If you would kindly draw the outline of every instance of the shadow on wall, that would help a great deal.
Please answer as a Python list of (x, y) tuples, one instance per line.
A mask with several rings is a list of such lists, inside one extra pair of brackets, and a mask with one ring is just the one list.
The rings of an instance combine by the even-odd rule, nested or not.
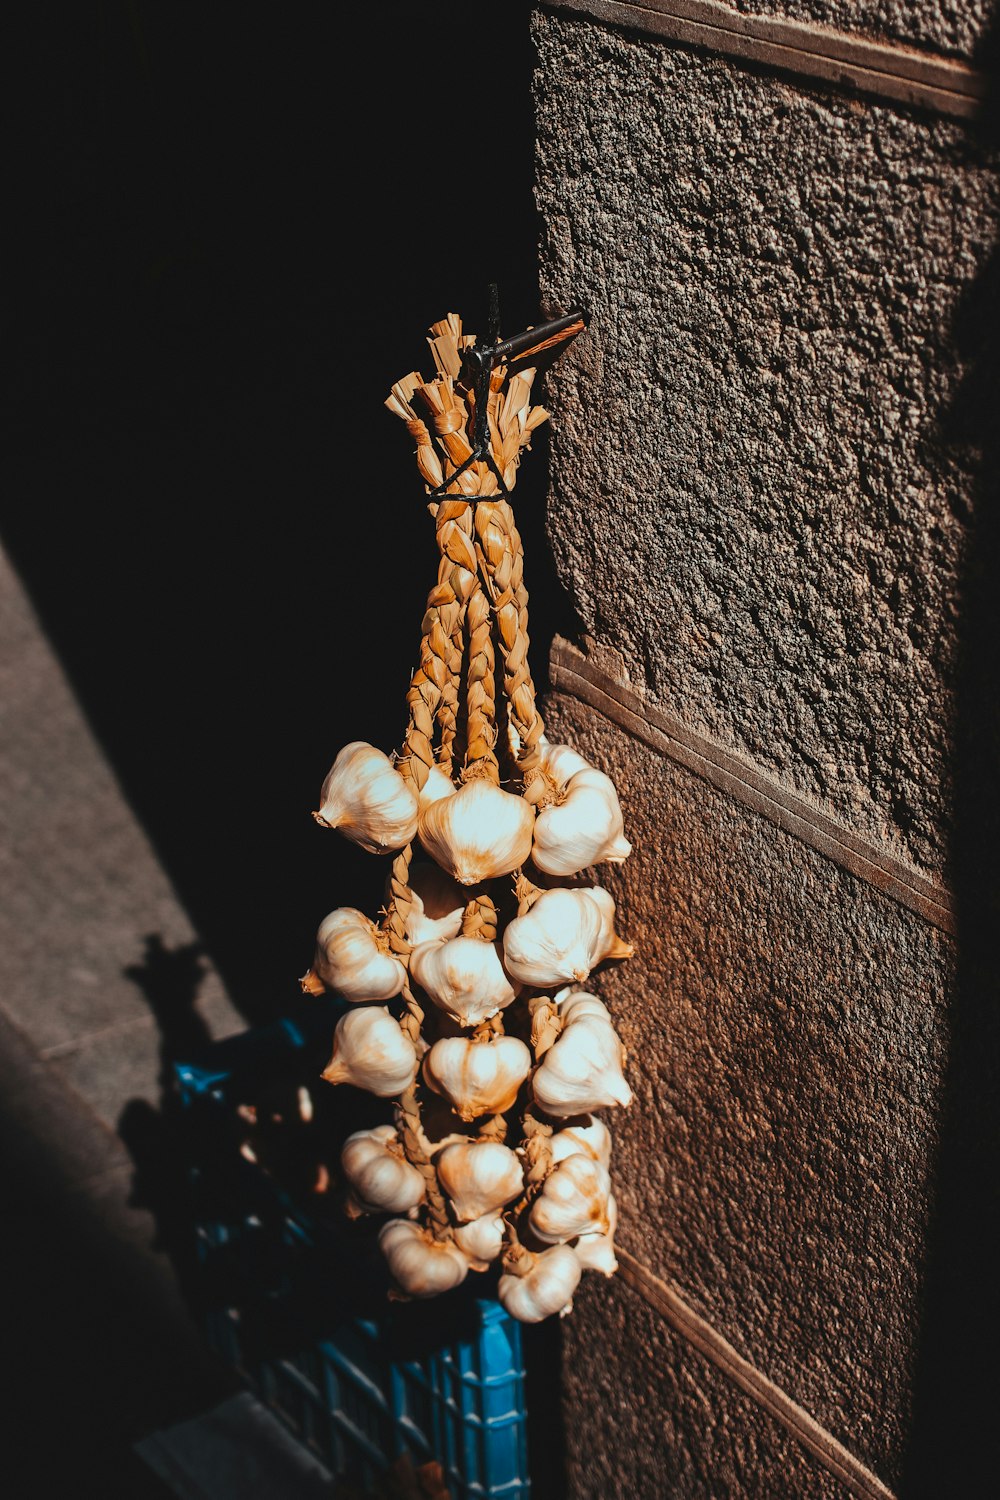
[[(310, 960), (317, 921), (338, 903), (378, 910), (385, 874), (381, 863), (320, 831), (310, 818), (323, 776), (341, 744), (362, 737), (390, 750), (402, 740), (407, 688), (437, 554), (408, 434), (382, 406), (392, 381), (428, 361), (427, 324), (455, 309), (474, 332), (485, 325), (488, 282), (498, 282), (504, 333), (538, 320), (535, 229), (528, 3), (473, 21), (466, 5), (335, 8), (301, 17), (203, 7), (197, 15), (141, 3), (22, 14), (24, 68), (17, 244), (9, 247), (2, 535), (106, 752), (238, 1007), (254, 1021), (282, 1011)], [(536, 674), (562, 605), (544, 543), (545, 441), (542, 435), (517, 488), (532, 600)]]
[[(958, 916), (958, 972), (950, 1040), (949, 1068), (938, 1165), (938, 1195), (934, 1210), (915, 1396), (914, 1420), (901, 1493), (903, 1497), (986, 1496), (996, 1487), (995, 1349), (1000, 1330), (1000, 1286), (996, 1264), (997, 1231), (1000, 1226), (1000, 894), (1000, 388), (1000, 246), (965, 299), (950, 337), (967, 373), (934, 441), (944, 442), (976, 468), (978, 479), (974, 516), (970, 516), (961, 615), (954, 772), (956, 792), (952, 861)], [(993, 81), (993, 94), (973, 149), (995, 154), (1000, 144), (1000, 34), (993, 33), (979, 61)]]

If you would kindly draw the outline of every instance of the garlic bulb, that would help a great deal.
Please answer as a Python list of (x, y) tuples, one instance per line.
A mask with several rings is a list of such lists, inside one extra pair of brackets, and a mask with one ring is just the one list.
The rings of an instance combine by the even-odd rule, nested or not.
[(523, 1187), (522, 1167), (515, 1153), (507, 1147), (496, 1141), (477, 1141), (469, 1143), (448, 1145), (434, 1161), (441, 1187), (451, 1200), (456, 1219), (461, 1223), (466, 1223), (492, 1213), (517, 1197)]
[(344, 1143), (341, 1153), (341, 1166), (362, 1208), (374, 1212), (405, 1213), (419, 1204), (424, 1197), (425, 1183), (422, 1175), (405, 1157), (395, 1128), (391, 1125), (382, 1125), (369, 1130), (361, 1130), (350, 1135)]
[[(572, 980), (582, 981), (601, 960), (609, 956), (626, 956), (625, 951), (616, 952), (617, 939), (613, 929), (614, 902), (607, 892), (600, 891), (601, 900), (594, 897), (599, 887), (557, 888), (544, 891), (525, 914), (512, 920), (504, 931), (504, 965), (512, 978), (544, 988)], [(609, 927), (607, 907), (610, 901), (612, 921)], [(629, 945), (620, 945), (623, 950), (632, 951)]]
[(387, 1000), (400, 993), (406, 980), (406, 972), (401, 962), (387, 951), (388, 944), (374, 923), (361, 911), (350, 907), (336, 909), (325, 917), (318, 930), (314, 970), (328, 987), (351, 1002)]
[(607, 1234), (609, 1227), (607, 1204), (611, 1184), (607, 1170), (591, 1156), (578, 1153), (569, 1156), (548, 1175), (533, 1203), (529, 1216), (529, 1222), (536, 1237), (545, 1243), (562, 1243), (586, 1233)]
[(598, 1014), (588, 1013), (592, 1004), (600, 1005), (595, 996), (582, 995), (577, 998), (583, 1003), (578, 1009), (573, 1001), (566, 1007), (566, 1023), (562, 1032), (544, 1056), (532, 1079), (532, 1090), (539, 1107), (547, 1114), (563, 1118), (607, 1107), (630, 1104), (632, 1095), (623, 1075), (625, 1050), (610, 1021)]
[(499, 944), (488, 943), (474, 937), (458, 936), (443, 943), (435, 942), (422, 943), (411, 951), (409, 963), (410, 973), (438, 1006), (462, 1025), (476, 1025), (496, 1014), (514, 1000), (521, 986), (512, 986), (501, 961)]
[(449, 1100), (462, 1120), (467, 1122), (486, 1114), (503, 1113), (511, 1107), (533, 1063), (530, 1051), (522, 1041), (512, 1036), (497, 1036), (482, 1042), (458, 1038), (443, 1038), (433, 1044), (423, 1061), (423, 1075), (429, 1086)]
[(613, 1275), (618, 1269), (618, 1262), (615, 1254), (614, 1239), (618, 1218), (616, 1202), (613, 1194), (609, 1194), (607, 1202), (608, 1229), (606, 1233), (589, 1233), (581, 1235), (574, 1241), (573, 1249), (583, 1269), (596, 1270), (607, 1276)]
[(456, 789), (455, 784), (447, 773), (437, 764), (431, 766), (424, 784), (417, 795), (420, 811), (444, 797), (452, 796)]
[(321, 1076), (330, 1083), (348, 1083), (381, 1097), (393, 1097), (402, 1093), (414, 1079), (418, 1065), (417, 1050), (386, 1007), (367, 1007), (349, 1012), (338, 1021), (334, 1036), (333, 1056)]
[(549, 1139), (549, 1147), (553, 1164), (557, 1165), (571, 1155), (581, 1153), (590, 1156), (605, 1168), (609, 1169), (612, 1144), (611, 1131), (599, 1117), (586, 1116), (586, 1123), (582, 1122), (555, 1132)]
[(384, 753), (366, 742), (350, 742), (340, 752), (322, 785), (320, 809), (312, 815), (323, 827), (336, 828), (369, 852), (379, 853), (402, 848), (413, 839), (417, 829), (418, 795)]
[(436, 864), (428, 861), (411, 866), (409, 880), (412, 902), (405, 926), (406, 937), (413, 946), (426, 942), (441, 941), (457, 936), (461, 930), (467, 899), (466, 893)]
[(505, 791), (487, 779), (479, 777), (464, 784), (451, 796), (432, 802), (420, 811), (418, 828), (420, 840), (427, 852), (462, 885), (470, 885), (511, 872), (523, 864), (530, 854), (534, 809), (524, 798)]
[(545, 750), (542, 767), (556, 787), (556, 801), (538, 812), (534, 825), (532, 859), (539, 869), (553, 875), (569, 876), (599, 862), (622, 862), (631, 851), (631, 845), (624, 837), (624, 823), (616, 790), (610, 778), (590, 765), (567, 746), (552, 746)]
[(503, 1248), (504, 1224), (500, 1214), (489, 1214), (457, 1227), (454, 1232), (455, 1241), (469, 1260), (471, 1270), (484, 1271), (500, 1254)]
[[(541, 1321), (552, 1314), (568, 1312), (582, 1273), (581, 1264), (569, 1245), (557, 1245), (537, 1254), (521, 1249), (521, 1257), (531, 1256), (530, 1267), (525, 1274), (502, 1274), (498, 1284), (498, 1297), (507, 1312), (519, 1321), (532, 1323)], [(513, 1257), (505, 1256), (505, 1264), (509, 1264)], [(525, 1263), (522, 1258), (518, 1269)]]
[(454, 1288), (464, 1280), (469, 1270), (469, 1261), (453, 1242), (435, 1240), (430, 1233), (409, 1220), (394, 1219), (387, 1222), (380, 1231), (378, 1238), (380, 1248), (387, 1261), (391, 1275), (401, 1289), (411, 1297), (420, 1298), (435, 1296)]

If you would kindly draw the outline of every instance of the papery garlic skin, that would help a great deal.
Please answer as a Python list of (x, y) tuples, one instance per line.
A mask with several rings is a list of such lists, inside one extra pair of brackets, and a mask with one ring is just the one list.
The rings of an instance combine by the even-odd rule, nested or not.
[(411, 905), (405, 924), (406, 937), (413, 947), (425, 942), (439, 942), (455, 937), (460, 933), (468, 898), (463, 889), (437, 865), (428, 861), (412, 865), (409, 874)]
[(609, 1174), (603, 1166), (591, 1156), (577, 1153), (566, 1158), (546, 1177), (529, 1213), (529, 1223), (537, 1238), (548, 1244), (564, 1243), (587, 1233), (606, 1234), (609, 1228), (607, 1205), (611, 1187)]
[(461, 786), (452, 796), (440, 798), (422, 809), (419, 816), (418, 831), (423, 848), (460, 884), (471, 885), (511, 872), (522, 865), (530, 853), (535, 809), (522, 797), (505, 791), (486, 778), (478, 777)]
[(582, 1268), (572, 1248), (567, 1245), (557, 1245), (533, 1256), (531, 1267), (524, 1275), (502, 1274), (498, 1284), (498, 1297), (507, 1312), (519, 1321), (531, 1323), (539, 1322), (554, 1314), (568, 1311), (582, 1274)]
[(475, 937), (458, 936), (443, 943), (431, 942), (421, 944), (412, 950), (409, 961), (410, 973), (436, 1005), (462, 1025), (477, 1025), (495, 1015), (515, 999), (520, 987), (511, 983), (501, 961), (499, 944), (492, 944)]
[(609, 931), (606, 903), (611, 902), (612, 919), (614, 908), (613, 898), (601, 891), (602, 899), (595, 899), (596, 887), (544, 890), (528, 911), (508, 924), (503, 935), (504, 965), (512, 978), (544, 988), (574, 980), (581, 983), (614, 946), (613, 923)]
[(624, 835), (624, 822), (616, 790), (611, 779), (585, 761), (567, 746), (551, 746), (543, 754), (543, 770), (555, 785), (556, 801), (538, 812), (534, 825), (532, 859), (540, 871), (559, 876), (573, 875), (592, 865), (603, 862), (621, 863), (631, 852), (631, 845)]
[(395, 1219), (385, 1224), (379, 1232), (378, 1241), (393, 1278), (402, 1291), (415, 1298), (433, 1297), (458, 1286), (469, 1272), (469, 1261), (453, 1242), (435, 1240), (429, 1232), (411, 1221)]
[(617, 1205), (613, 1194), (609, 1194), (607, 1204), (608, 1230), (604, 1233), (590, 1233), (579, 1236), (573, 1243), (573, 1248), (579, 1262), (584, 1270), (595, 1270), (607, 1276), (613, 1276), (618, 1271), (618, 1263), (615, 1252), (614, 1237), (617, 1228), (618, 1216)]
[(459, 1223), (466, 1223), (494, 1212), (516, 1198), (523, 1188), (523, 1170), (515, 1152), (496, 1141), (477, 1141), (466, 1144), (455, 1144), (446, 1147), (435, 1160), (440, 1185), (451, 1201), (455, 1216)]
[(532, 1092), (540, 1108), (552, 1117), (563, 1118), (617, 1105), (628, 1106), (633, 1096), (623, 1076), (625, 1050), (610, 1020), (592, 1012), (591, 1005), (605, 1009), (595, 997), (582, 994), (575, 998), (582, 1002), (578, 1007), (573, 1000), (566, 1006), (566, 1023), (562, 1032), (545, 1055), (532, 1077)]
[(587, 888), (591, 899), (597, 904), (603, 919), (601, 944), (602, 956), (606, 958), (623, 959), (634, 955), (634, 947), (620, 938), (615, 929), (616, 906), (613, 898), (605, 888), (596, 885)]
[(504, 1234), (503, 1220), (499, 1214), (489, 1214), (456, 1227), (453, 1239), (469, 1260), (470, 1268), (476, 1271), (485, 1271), (499, 1256), (503, 1248)]
[(487, 1114), (504, 1113), (512, 1106), (532, 1064), (531, 1052), (525, 1044), (515, 1037), (499, 1036), (482, 1042), (458, 1038), (443, 1038), (433, 1044), (423, 1061), (423, 1075), (429, 1086), (448, 1099), (462, 1120), (468, 1122)]
[(417, 1049), (385, 1007), (367, 1007), (346, 1013), (335, 1027), (333, 1054), (321, 1076), (330, 1083), (347, 1083), (384, 1098), (394, 1097), (404, 1092), (415, 1079), (418, 1065)]
[(366, 742), (356, 741), (348, 744), (340, 751), (322, 786), (320, 808), (313, 815), (321, 826), (337, 829), (369, 852), (378, 853), (403, 848), (416, 834), (419, 809), (417, 794), (384, 753)]
[(405, 1159), (396, 1130), (392, 1125), (382, 1125), (372, 1129), (355, 1132), (346, 1138), (341, 1153), (341, 1165), (360, 1206), (370, 1212), (406, 1213), (417, 1206), (425, 1197), (425, 1183), (422, 1174)]
[(401, 962), (386, 951), (385, 941), (376, 925), (361, 911), (348, 907), (335, 909), (324, 918), (317, 932), (317, 943), (313, 969), (330, 989), (352, 1002), (387, 1000), (400, 993), (406, 981), (406, 972)]
[(604, 1121), (596, 1117), (589, 1117), (585, 1120), (556, 1132), (549, 1138), (549, 1148), (553, 1164), (557, 1165), (571, 1155), (579, 1153), (589, 1155), (607, 1170), (610, 1166), (612, 1143), (611, 1133)]

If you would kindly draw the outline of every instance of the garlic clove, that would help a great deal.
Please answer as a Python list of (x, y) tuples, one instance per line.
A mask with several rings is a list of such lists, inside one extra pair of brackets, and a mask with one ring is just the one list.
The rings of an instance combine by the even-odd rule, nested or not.
[(621, 959), (633, 956), (635, 947), (620, 938), (615, 930), (616, 907), (614, 900), (608, 891), (599, 886), (588, 887), (588, 894), (601, 910), (603, 921), (601, 946), (603, 958)]
[(534, 824), (532, 858), (537, 868), (551, 875), (570, 876), (601, 862), (622, 862), (631, 851), (631, 845), (624, 837), (624, 824), (616, 790), (610, 778), (594, 768), (586, 767), (572, 775), (561, 790), (557, 801), (539, 811)]
[(559, 1244), (536, 1254), (522, 1250), (522, 1256), (531, 1256), (530, 1268), (523, 1275), (506, 1273), (500, 1276), (497, 1292), (500, 1302), (508, 1313), (519, 1321), (531, 1323), (539, 1322), (554, 1314), (567, 1312), (582, 1275), (582, 1268), (571, 1246)]
[(444, 942), (422, 943), (412, 950), (409, 961), (409, 971), (434, 1003), (462, 1025), (476, 1025), (498, 1013), (515, 999), (521, 987), (513, 985), (504, 970), (500, 955), (500, 945), (472, 937), (459, 936)]
[(454, 1240), (469, 1260), (470, 1268), (476, 1271), (485, 1271), (499, 1256), (503, 1248), (504, 1226), (502, 1217), (498, 1214), (489, 1214), (457, 1227), (454, 1232)]
[(418, 1064), (417, 1050), (386, 1007), (367, 1007), (347, 1012), (337, 1023), (334, 1036), (333, 1054), (321, 1076), (331, 1084), (347, 1083), (382, 1097), (394, 1097), (404, 1092), (416, 1075)]
[(319, 928), (313, 970), (326, 986), (351, 1002), (387, 1000), (400, 993), (405, 982), (406, 972), (401, 962), (388, 952), (388, 944), (375, 924), (362, 912), (353, 908), (338, 908), (325, 917)]
[(573, 1021), (588, 1017), (604, 1020), (612, 1024), (610, 1012), (601, 1000), (595, 995), (569, 985), (554, 997), (555, 1003), (559, 1008), (560, 1021), (564, 1027)]
[(607, 1276), (614, 1275), (619, 1268), (615, 1252), (614, 1239), (618, 1218), (616, 1201), (613, 1194), (609, 1194), (607, 1208), (609, 1226), (606, 1233), (585, 1234), (578, 1237), (572, 1246), (583, 1269), (596, 1270)]
[(409, 880), (412, 902), (405, 926), (406, 937), (413, 946), (426, 942), (441, 941), (457, 936), (461, 930), (467, 899), (466, 893), (437, 864), (427, 861), (411, 866)]
[(341, 1153), (341, 1165), (360, 1207), (369, 1212), (405, 1213), (417, 1206), (425, 1196), (425, 1181), (419, 1170), (406, 1160), (397, 1132), (392, 1125), (382, 1125), (372, 1129), (355, 1132), (346, 1138)]
[(591, 1156), (580, 1153), (567, 1156), (546, 1178), (532, 1205), (529, 1215), (531, 1229), (539, 1240), (547, 1244), (564, 1243), (582, 1234), (607, 1234), (609, 1227), (607, 1204), (611, 1185), (607, 1170)]
[(378, 1235), (379, 1246), (388, 1264), (390, 1274), (403, 1292), (414, 1298), (433, 1297), (458, 1286), (468, 1274), (469, 1263), (462, 1251), (452, 1242), (435, 1240), (429, 1231), (408, 1220), (394, 1219), (384, 1224)]
[(532, 1060), (529, 1048), (519, 1039), (509, 1036), (497, 1036), (483, 1042), (461, 1038), (445, 1038), (435, 1042), (423, 1061), (423, 1076), (430, 1087), (448, 1099), (462, 1120), (468, 1122), (485, 1114), (504, 1113), (513, 1105), (520, 1087), (531, 1068)]
[(549, 1147), (553, 1164), (557, 1165), (571, 1155), (578, 1153), (589, 1155), (607, 1170), (610, 1164), (612, 1141), (611, 1133), (604, 1121), (597, 1117), (587, 1115), (579, 1122), (554, 1133), (549, 1140)]
[(618, 942), (613, 930), (614, 900), (598, 887), (545, 889), (526, 913), (509, 922), (503, 938), (505, 968), (513, 978), (545, 988), (571, 980), (582, 982)]
[[(623, 1076), (625, 1050), (610, 1021), (597, 1015), (582, 1013), (573, 1016), (571, 1007), (568, 1022), (533, 1074), (532, 1091), (540, 1109), (554, 1117), (567, 1117), (617, 1105), (628, 1106), (633, 1096)], [(593, 1001), (596, 997), (582, 996), (584, 1002)]]
[(555, 790), (560, 793), (575, 775), (595, 769), (591, 763), (571, 746), (564, 744), (553, 744), (546, 742), (542, 747), (541, 767)]
[(479, 777), (464, 784), (451, 796), (434, 801), (420, 812), (418, 830), (423, 847), (459, 884), (472, 885), (511, 872), (523, 864), (530, 854), (534, 809), (523, 797), (507, 792), (487, 779)]
[(413, 839), (416, 832), (419, 808), (417, 794), (384, 753), (366, 742), (350, 742), (340, 752), (322, 785), (320, 809), (312, 815), (322, 826), (337, 829), (369, 852), (379, 853), (402, 848)]
[(440, 1185), (451, 1201), (455, 1216), (459, 1223), (466, 1223), (494, 1212), (518, 1196), (523, 1187), (523, 1171), (515, 1152), (498, 1142), (477, 1141), (466, 1144), (448, 1145), (435, 1160)]
[(418, 794), (419, 809), (422, 811), (433, 803), (444, 797), (448, 797), (454, 794), (456, 787), (448, 774), (439, 765), (432, 765), (423, 787)]

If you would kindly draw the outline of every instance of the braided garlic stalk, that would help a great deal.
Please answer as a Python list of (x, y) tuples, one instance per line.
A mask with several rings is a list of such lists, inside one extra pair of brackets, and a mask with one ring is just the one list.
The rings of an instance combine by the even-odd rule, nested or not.
[(392, 859), (380, 923), (350, 908), (328, 915), (320, 929), (314, 963), (301, 985), (312, 994), (327, 988), (353, 1003), (337, 1027), (327, 1081), (347, 1081), (395, 1102), (395, 1125), (353, 1135), (342, 1159), (350, 1211), (386, 1214), (379, 1235), (397, 1297), (431, 1297), (499, 1264), (498, 1296), (514, 1316), (531, 1322), (567, 1310), (583, 1269), (614, 1272), (614, 1201), (608, 1175), (610, 1135), (596, 1111), (630, 1102), (622, 1046), (604, 1004), (582, 986), (601, 965), (633, 953), (615, 932), (615, 902), (596, 882), (581, 882), (598, 863), (622, 861), (630, 852), (615, 788), (609, 778), (568, 746), (547, 743), (528, 661), (528, 607), (521, 538), (496, 473), (510, 492), (522, 453), (547, 412), (529, 404), (534, 371), (494, 370), (487, 399), (492, 464), (472, 456), (476, 392), (462, 383), (462, 351), (475, 342), (452, 313), (429, 331), (437, 374), (427, 381), (414, 372), (395, 384), (386, 405), (408, 426), (436, 525), (439, 566), (423, 617), (418, 662), (406, 695), (408, 721), (401, 748), (392, 758), (361, 741), (344, 748), (324, 783), (317, 821)]

